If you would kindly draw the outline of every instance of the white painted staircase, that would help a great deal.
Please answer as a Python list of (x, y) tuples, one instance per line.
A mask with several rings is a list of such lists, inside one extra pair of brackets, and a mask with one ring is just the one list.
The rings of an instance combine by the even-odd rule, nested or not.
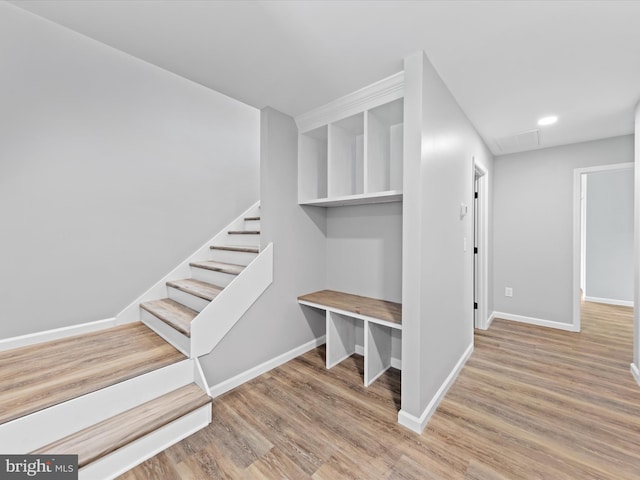
[(141, 319), (144, 323), (190, 358), (197, 358), (210, 352), (222, 339), (271, 283), (273, 279), (273, 247), (271, 243), (262, 249), (260, 243), (260, 205), (256, 203), (150, 289), (116, 317), (117, 324)]
[(216, 346), (273, 280), (273, 245), (261, 249), (259, 204), (255, 204), (118, 315), (110, 327), (94, 332), (0, 352), (0, 454), (79, 454), (79, 478), (85, 480), (103, 480), (115, 478), (141, 462), (209, 424), (212, 418), (211, 401), (198, 357), (207, 354)]

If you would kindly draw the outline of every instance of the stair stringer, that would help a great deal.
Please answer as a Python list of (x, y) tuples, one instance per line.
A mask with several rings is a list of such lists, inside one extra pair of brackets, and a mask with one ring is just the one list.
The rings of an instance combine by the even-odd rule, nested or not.
[(195, 358), (210, 353), (273, 281), (273, 244), (269, 244), (228, 286), (224, 288), (212, 302), (195, 317), (191, 324), (191, 340), (190, 357)]
[[(260, 202), (258, 201), (229, 224), (211, 239), (204, 244), (192, 254), (150, 288), (121, 311), (115, 318), (115, 325), (118, 325), (140, 321), (140, 303), (167, 297), (167, 291), (166, 282), (173, 280), (177, 280), (191, 276), (191, 270), (188, 263), (208, 260), (210, 256), (210, 246), (212, 245), (225, 243), (228, 237), (227, 232), (230, 230), (238, 230), (242, 228), (245, 217), (255, 216), (258, 214)], [(165, 340), (172, 344), (171, 340), (162, 335)], [(148, 325), (151, 328), (155, 330), (152, 326)]]

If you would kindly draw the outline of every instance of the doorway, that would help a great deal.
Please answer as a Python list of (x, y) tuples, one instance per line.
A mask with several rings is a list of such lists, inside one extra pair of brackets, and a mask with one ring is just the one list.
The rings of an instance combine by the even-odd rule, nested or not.
[(634, 163), (625, 163), (574, 169), (574, 192), (573, 221), (573, 325), (572, 331), (579, 332), (581, 327), (581, 301), (584, 295), (589, 300), (586, 251), (587, 237), (587, 211), (588, 175), (597, 173), (630, 170), (634, 168)]
[(474, 159), (473, 204), (473, 236), (474, 240), (473, 273), (474, 319), (474, 327), (485, 330), (489, 327), (488, 316), (488, 223), (488, 172), (486, 168)]

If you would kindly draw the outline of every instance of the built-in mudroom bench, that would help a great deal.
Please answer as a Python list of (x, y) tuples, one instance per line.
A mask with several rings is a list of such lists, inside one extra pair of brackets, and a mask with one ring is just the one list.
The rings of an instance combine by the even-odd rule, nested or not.
[(400, 369), (400, 365), (392, 360), (392, 336), (394, 330), (402, 332), (402, 306), (398, 303), (331, 290), (323, 290), (297, 297), (300, 304), (326, 311), (326, 367), (330, 368), (357, 352), (357, 337), (356, 333), (358, 326), (363, 324), (364, 332), (364, 385), (368, 386), (388, 369), (393, 366)]

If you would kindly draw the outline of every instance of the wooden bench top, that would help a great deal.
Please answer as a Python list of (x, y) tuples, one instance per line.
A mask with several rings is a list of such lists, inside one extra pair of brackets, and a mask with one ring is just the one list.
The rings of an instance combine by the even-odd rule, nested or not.
[(402, 325), (402, 305), (398, 303), (336, 291), (330, 290), (322, 290), (298, 297), (299, 302), (307, 304), (312, 304), (322, 307), (327, 307), (381, 320), (398, 325)]

